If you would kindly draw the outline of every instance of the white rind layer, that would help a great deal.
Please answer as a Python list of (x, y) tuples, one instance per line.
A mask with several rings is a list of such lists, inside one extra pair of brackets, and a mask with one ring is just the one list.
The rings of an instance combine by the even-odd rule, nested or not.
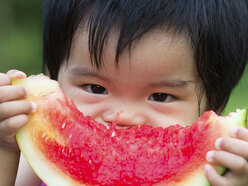
[(47, 185), (52, 186), (69, 186), (73, 185), (77, 186), (78, 185), (82, 186), (82, 184), (79, 184), (66, 175), (57, 168), (46, 159), (45, 158), (35, 145), (34, 143), (30, 143), (33, 141), (32, 136), (31, 134), (26, 131), (24, 127), (17, 132), (16, 136), (18, 143), (19, 146), (23, 154), (23, 155), (31, 167), (34, 171)]

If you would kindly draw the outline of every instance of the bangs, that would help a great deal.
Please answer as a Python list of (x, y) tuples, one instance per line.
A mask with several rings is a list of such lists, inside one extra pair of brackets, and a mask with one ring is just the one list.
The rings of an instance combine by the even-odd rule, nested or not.
[[(102, 65), (102, 58), (104, 46), (106, 46), (111, 31), (115, 31), (118, 35), (117, 39), (116, 56), (116, 63), (118, 66), (118, 60), (123, 51), (128, 48), (129, 52), (130, 52), (133, 42), (138, 41), (144, 34), (153, 29), (159, 28), (166, 33), (173, 28), (173, 33), (179, 33), (183, 30), (187, 32), (192, 32), (197, 28), (191, 28), (192, 26), (196, 27), (198, 25), (192, 15), (198, 13), (195, 11), (202, 10), (197, 7), (202, 5), (197, 1), (183, 1), (179, 0), (175, 1), (158, 0), (155, 4), (153, 0), (87, 0), (81, 1), (77, 0), (71, 1), (64, 1), (61, 0), (47, 2), (44, 7), (48, 4), (49, 8), (43, 10), (54, 9), (56, 12), (51, 12), (53, 15), (53, 22), (61, 26), (59, 28), (52, 24), (52, 22), (44, 17), (44, 26), (51, 26), (53, 31), (57, 33), (53, 35), (53, 38), (44, 38), (45, 42), (50, 41), (49, 46), (51, 47), (59, 41), (63, 41), (60, 46), (54, 46), (53, 50), (57, 48), (58, 52), (62, 54), (58, 60), (58, 63), (62, 59), (68, 59), (70, 55), (71, 45), (76, 31), (87, 30), (89, 35), (88, 40), (89, 51), (92, 64), (98, 68)], [(61, 8), (53, 8), (50, 6), (57, 6), (61, 4)], [(51, 17), (48, 13), (44, 12), (44, 15)], [(49, 34), (44, 34), (45, 37), (49, 37)], [(63, 3), (58, 3), (58, 1), (63, 1)], [(189, 37), (193, 34), (189, 33)], [(49, 56), (45, 54), (44, 57)], [(45, 27), (44, 30), (48, 30)]]
[[(118, 59), (125, 49), (131, 50), (132, 44), (137, 41), (146, 33), (153, 29), (158, 28), (164, 30), (165, 33), (173, 28), (173, 32), (180, 33), (184, 28), (189, 27), (188, 23), (189, 23), (190, 16), (189, 10), (193, 1), (187, 1), (187, 3), (180, 3), (181, 1), (177, 3), (167, 3), (167, 1), (159, 1), (155, 3), (153, 1), (137, 0), (136, 1), (130, 0), (116, 1), (111, 0), (107, 1), (98, 1), (94, 5), (90, 4), (88, 6), (90, 10), (87, 16), (87, 23), (83, 24), (87, 25), (88, 35), (89, 33), (88, 42), (89, 50), (92, 63), (97, 67), (101, 67), (103, 49), (106, 45), (111, 32), (114, 30), (117, 35), (117, 42), (115, 62), (118, 66)], [(81, 17), (80, 20), (86, 20)]]

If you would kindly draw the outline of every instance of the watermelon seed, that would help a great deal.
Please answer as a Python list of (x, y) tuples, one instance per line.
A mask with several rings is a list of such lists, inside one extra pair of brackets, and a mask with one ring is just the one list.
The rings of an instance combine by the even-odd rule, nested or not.
[(109, 130), (111, 128), (108, 126), (106, 126), (107, 130)]
[(116, 133), (114, 130), (111, 135), (111, 137), (113, 137), (117, 134)]
[(69, 150), (69, 154), (70, 154), (72, 150), (70, 148)]
[(46, 134), (46, 132), (44, 132), (41, 137), (43, 140), (45, 138)]
[(66, 124), (66, 122), (63, 122), (62, 127), (62, 129), (64, 129)]
[(62, 153), (64, 153), (64, 147), (62, 150)]
[(93, 163), (91, 162), (93, 161), (89, 160), (89, 164)]
[(70, 134), (69, 137), (70, 140), (72, 138), (72, 134)]
[(46, 143), (49, 138), (47, 137), (46, 137), (45, 140)]
[(83, 158), (83, 154), (82, 152), (80, 157)]

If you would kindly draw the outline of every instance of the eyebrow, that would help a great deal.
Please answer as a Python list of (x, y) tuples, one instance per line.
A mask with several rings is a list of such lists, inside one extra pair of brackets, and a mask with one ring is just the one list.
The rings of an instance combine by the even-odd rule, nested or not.
[(191, 83), (195, 83), (195, 81), (193, 80), (161, 80), (161, 81), (153, 83), (152, 82), (152, 86), (162, 86), (160, 85), (164, 86), (169, 87), (181, 88), (185, 88)]
[(105, 77), (100, 75), (97, 71), (89, 69), (89, 68), (82, 66), (77, 66), (75, 67), (74, 67), (69, 70), (71, 75), (76, 77), (81, 76), (92, 76), (104, 79), (106, 79)]

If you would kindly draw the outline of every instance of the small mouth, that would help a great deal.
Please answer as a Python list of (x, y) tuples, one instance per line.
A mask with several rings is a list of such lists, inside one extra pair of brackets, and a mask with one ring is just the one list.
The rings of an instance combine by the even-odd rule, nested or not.
[(128, 129), (132, 127), (134, 126), (128, 126), (116, 125), (116, 129)]
[[(115, 128), (118, 129), (128, 129), (133, 127), (136, 125), (122, 125), (117, 123), (117, 125), (115, 122)], [(100, 122), (107, 127), (108, 127), (110, 123), (104, 122)]]

